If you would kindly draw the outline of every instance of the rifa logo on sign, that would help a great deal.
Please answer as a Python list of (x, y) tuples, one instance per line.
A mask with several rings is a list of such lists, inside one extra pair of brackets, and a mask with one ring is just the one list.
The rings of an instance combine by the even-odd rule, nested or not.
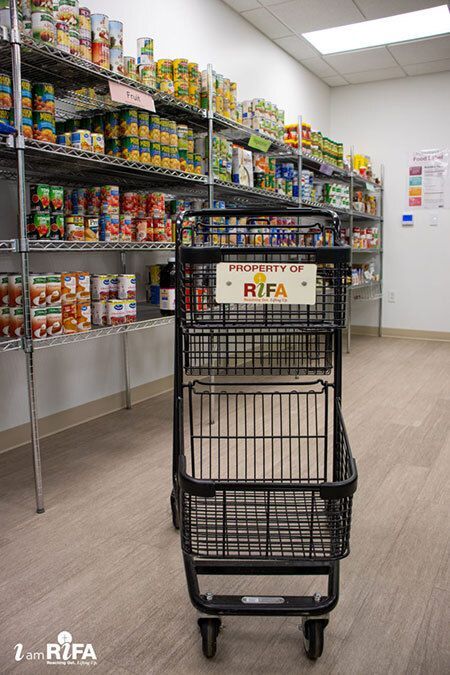
[(47, 643), (45, 650), (31, 652), (25, 651), (23, 643), (17, 643), (14, 648), (14, 658), (16, 662), (24, 661), (34, 661), (39, 660), (46, 661), (47, 664), (59, 663), (61, 665), (95, 665), (97, 661), (97, 657), (92, 643), (75, 643), (70, 632), (63, 630), (57, 635), (57, 642), (53, 643)]
[(221, 303), (243, 304), (247, 303), (260, 304), (315, 304), (316, 298), (316, 287), (317, 265), (302, 263), (218, 263), (216, 270), (216, 302)]

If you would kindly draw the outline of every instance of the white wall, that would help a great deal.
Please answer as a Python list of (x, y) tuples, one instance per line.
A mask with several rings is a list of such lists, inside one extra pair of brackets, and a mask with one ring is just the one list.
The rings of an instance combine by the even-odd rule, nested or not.
[[(145, 35), (155, 38), (155, 58), (185, 57), (198, 62), (202, 68), (211, 62), (216, 70), (237, 81), (239, 98), (265, 97), (285, 108), (288, 120), (294, 121), (300, 112), (314, 125), (329, 132), (330, 91), (328, 87), (219, 0), (127, 0), (88, 0), (87, 4), (92, 10), (108, 14), (110, 18), (123, 20), (125, 24), (125, 53), (135, 55), (137, 38)], [(46, 416), (123, 390), (122, 348), (120, 336), (42, 351), (36, 354), (38, 414)], [(172, 327), (162, 327), (130, 335), (131, 377), (133, 387), (163, 377), (172, 372)], [(0, 431), (27, 422), (28, 416), (22, 353), (0, 354)], [(119, 262), (116, 254), (98, 255), (45, 255), (33, 254), (30, 271), (65, 271), (81, 269), (96, 272), (119, 271)], [(14, 186), (0, 183), (0, 203), (1, 207), (0, 238), (14, 237), (15, 209)], [(159, 263), (166, 255), (129, 255), (129, 270), (142, 268), (143, 264)], [(1, 271), (19, 270), (19, 258), (0, 258)]]
[[(381, 162), (385, 165), (384, 284), (385, 298), (382, 323), (385, 327), (431, 331), (450, 331), (450, 209), (438, 210), (439, 226), (430, 227), (430, 216), (438, 212), (421, 209), (413, 209), (415, 223), (412, 228), (401, 228), (401, 213), (409, 211), (407, 203), (407, 165), (409, 152), (432, 148), (450, 148), (450, 72), (443, 73), (348, 86), (332, 89), (331, 106), (331, 135), (342, 140), (346, 146), (353, 144), (356, 151), (366, 152), (374, 159), (376, 169)], [(375, 325), (376, 310), (375, 303), (354, 304), (353, 323), (361, 325)], [(395, 291), (396, 303), (387, 303), (386, 298), (387, 291)]]

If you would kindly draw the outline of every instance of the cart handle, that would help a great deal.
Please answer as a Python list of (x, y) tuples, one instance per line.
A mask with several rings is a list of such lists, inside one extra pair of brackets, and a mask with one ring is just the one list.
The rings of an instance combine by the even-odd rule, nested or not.
[[(177, 221), (177, 225), (181, 228), (185, 219), (204, 216), (205, 218), (224, 217), (236, 217), (257, 218), (263, 216), (270, 217), (274, 216), (283, 217), (312, 217), (317, 216), (324, 217), (332, 221), (332, 225), (328, 228), (333, 230), (336, 238), (336, 243), (340, 243), (340, 220), (338, 214), (334, 211), (330, 209), (320, 208), (303, 208), (299, 207), (275, 208), (269, 208), (260, 207), (256, 208), (238, 208), (188, 210), (180, 212)], [(312, 227), (309, 225), (288, 226), (297, 228)], [(258, 224), (252, 225), (248, 223), (248, 227), (261, 227)], [(325, 230), (326, 225), (320, 225), (321, 229)]]

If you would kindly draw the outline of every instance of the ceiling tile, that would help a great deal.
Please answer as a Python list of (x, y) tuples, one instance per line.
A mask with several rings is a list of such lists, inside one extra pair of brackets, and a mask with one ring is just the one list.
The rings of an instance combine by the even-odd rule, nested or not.
[(282, 48), (291, 55), (298, 60), (316, 57), (317, 53), (310, 45), (307, 41), (300, 37), (294, 35), (273, 40)]
[(265, 9), (261, 7), (262, 8), (258, 9), (242, 12), (242, 16), (256, 27), (267, 36), (272, 39), (284, 37), (292, 34), (292, 32)]
[(305, 32), (353, 23), (362, 21), (365, 18), (357, 8), (352, 0), (335, 0), (331, 3), (330, 0), (291, 0), (282, 4), (270, 7), (271, 11), (294, 31), (300, 34)]
[(323, 77), (322, 76), (322, 80), (327, 84), (332, 87), (344, 85), (348, 85), (348, 82), (340, 75), (331, 75), (333, 76)]
[(387, 68), (372, 70), (345, 75), (345, 79), (352, 84), (356, 84), (396, 78), (405, 77), (405, 74), (399, 66), (396, 66)]
[(397, 65), (394, 59), (385, 47), (378, 47), (378, 48), (354, 51), (345, 53), (333, 54), (327, 55), (323, 57), (338, 73), (345, 74), (392, 67)]
[(315, 74), (320, 77), (335, 75), (337, 73), (320, 57), (314, 57), (316, 58), (305, 59), (301, 61), (301, 64), (305, 66), (309, 70)]
[(428, 61), (435, 61), (450, 58), (450, 34), (443, 37), (430, 38), (402, 44), (393, 45), (389, 45), (389, 50), (400, 65), (409, 65), (417, 63), (422, 63)]
[(450, 70), (450, 58), (440, 60), (417, 64), (413, 64), (404, 66), (403, 68), (407, 74), (412, 76), (417, 75), (435, 73), (441, 72), (445, 71)]
[(256, 0), (222, 0), (227, 4), (235, 10), (239, 12), (249, 10), (260, 8), (260, 3)]
[(359, 0), (355, 0), (355, 3), (367, 19), (376, 19), (424, 9), (444, 4), (444, 0)]
[(264, 6), (270, 6), (282, 4), (287, 2), (290, 0), (259, 0), (260, 4)]

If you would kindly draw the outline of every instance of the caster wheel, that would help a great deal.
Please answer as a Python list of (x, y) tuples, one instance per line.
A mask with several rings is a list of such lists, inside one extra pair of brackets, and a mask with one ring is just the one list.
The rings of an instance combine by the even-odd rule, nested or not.
[(202, 649), (203, 653), (206, 658), (212, 658), (215, 656), (217, 647), (217, 639), (221, 626), (221, 620), (217, 618), (199, 618), (198, 623), (202, 638)]
[(174, 490), (172, 490), (170, 497), (170, 502), (172, 515), (172, 519), (173, 525), (176, 530), (179, 530), (179, 508), (178, 501), (175, 494)]
[(309, 659), (314, 660), (318, 659), (323, 654), (324, 638), (324, 630), (326, 625), (325, 621), (304, 619), (302, 624), (304, 648)]

